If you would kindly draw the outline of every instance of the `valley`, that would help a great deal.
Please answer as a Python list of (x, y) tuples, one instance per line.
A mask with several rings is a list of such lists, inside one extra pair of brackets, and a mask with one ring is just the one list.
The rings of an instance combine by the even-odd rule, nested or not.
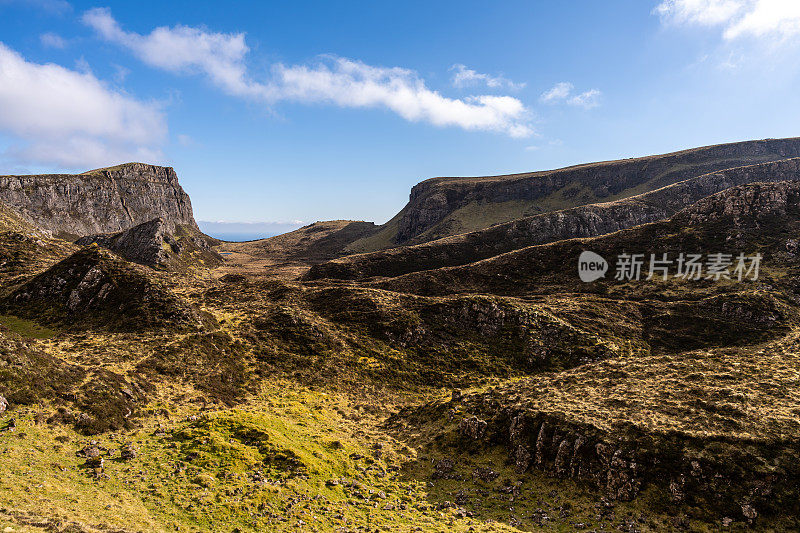
[[(800, 458), (800, 139), (771, 139), (692, 149), (677, 153), (516, 175), (426, 180), (412, 189), (409, 204), (385, 225), (346, 220), (322, 221), (270, 239), (234, 243), (201, 234), (174, 169), (131, 163), (78, 175), (0, 176), (0, 530), (75, 532), (184, 531), (785, 531), (798, 530)], [(647, 278), (615, 278), (616, 260), (626, 254), (722, 254), (762, 258), (756, 277)], [(607, 276), (586, 284), (578, 276), (578, 256), (588, 249), (609, 261)]]

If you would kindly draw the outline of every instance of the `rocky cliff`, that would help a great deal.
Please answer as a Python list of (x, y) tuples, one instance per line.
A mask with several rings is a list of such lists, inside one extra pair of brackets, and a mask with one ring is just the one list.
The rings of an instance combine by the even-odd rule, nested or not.
[[(592, 283), (581, 283), (575, 269), (581, 251), (590, 250), (606, 258), (614, 258), (625, 252), (670, 253), (674, 259), (681, 252), (691, 253), (724, 250), (728, 253), (762, 254), (764, 263), (789, 268), (796, 264), (799, 251), (797, 237), (800, 227), (800, 182), (755, 183), (726, 189), (683, 210), (668, 219), (588, 239), (568, 239), (542, 245), (530, 246), (464, 265), (415, 272), (369, 283), (383, 289), (429, 295), (475, 292), (529, 297), (533, 294), (549, 294), (555, 291), (600, 293), (616, 290), (614, 276), (609, 275)], [(651, 284), (650, 298), (659, 299), (670, 292)], [(702, 335), (709, 339), (716, 334), (716, 329), (710, 328)], [(713, 313), (706, 318), (706, 325), (713, 322)], [(717, 214), (715, 208), (727, 209), (727, 213)], [(747, 318), (739, 327), (748, 325)], [(719, 308), (714, 312), (726, 312)]]
[(498, 176), (474, 177), (444, 177), (428, 179), (412, 188), (409, 201), (402, 211), (383, 228), (379, 246), (373, 243), (351, 247), (354, 252), (369, 251), (397, 244), (416, 244), (452, 235), (476, 230), (522, 217), (588, 204), (615, 200), (649, 191), (696, 176), (734, 167), (800, 156), (800, 138), (758, 140), (718, 145), (681, 151), (668, 154), (580, 165), (556, 170)]
[[(582, 206), (519, 219), (485, 229), (441, 239), (421, 244), (350, 256), (312, 267), (308, 275), (312, 279), (326, 278), (355, 279), (376, 276), (395, 276), (411, 272), (469, 263), (528, 246), (548, 243), (571, 238), (596, 236), (667, 218), (701, 199), (734, 186), (760, 181), (769, 182), (800, 179), (800, 159), (796, 159), (739, 167), (691, 178), (650, 192), (616, 201)], [(726, 213), (724, 206), (713, 205), (709, 209), (718, 209)]]
[(128, 163), (75, 175), (63, 174), (8, 176), (0, 176), (0, 201), (14, 209), (31, 223), (58, 236), (71, 239), (87, 235), (117, 232), (157, 218), (162, 218), (172, 232), (181, 227), (199, 232), (193, 214), (190, 199), (180, 185), (173, 168), (137, 163)]

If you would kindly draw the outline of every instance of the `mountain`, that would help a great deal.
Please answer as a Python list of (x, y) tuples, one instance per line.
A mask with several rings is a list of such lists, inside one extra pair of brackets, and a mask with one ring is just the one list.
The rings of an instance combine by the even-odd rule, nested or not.
[[(343, 220), (315, 223), (274, 238), (242, 243), (216, 242), (175, 217), (153, 216), (156, 209), (122, 194), (130, 215), (125, 228), (61, 240), (51, 213), (42, 210), (43, 224), (22, 214), (25, 203), (0, 203), (0, 526), (20, 531), (377, 531), (800, 531), (800, 381), (800, 182), (791, 139), (686, 151), (651, 162), (669, 183), (653, 189), (659, 178), (628, 188), (649, 171), (636, 160), (628, 179), (609, 171), (627, 162), (575, 166), (593, 188), (592, 176), (622, 183), (621, 197), (597, 203), (595, 191), (563, 207), (424, 243), (347, 256), (348, 248), (380, 236), (372, 223)], [(86, 207), (80, 223), (98, 225), (107, 210), (82, 200), (79, 187), (65, 201)], [(588, 251), (603, 276), (583, 282), (578, 265)], [(701, 277), (676, 276), (691, 253), (700, 255)], [(624, 275), (625, 258), (640, 258), (640, 276)], [(480, 205), (513, 217), (503, 199)], [(665, 261), (669, 276), (647, 270), (654, 258)], [(102, 177), (71, 179), (72, 186), (109, 181)], [(763, 158), (708, 172), (706, 166)], [(467, 196), (490, 189), (472, 183)]]
[(180, 227), (199, 233), (193, 214), (190, 199), (180, 185), (174, 168), (128, 162), (122, 165), (94, 170), (77, 175), (59, 174), (15, 176), (0, 176), (0, 202), (13, 209), (27, 221), (58, 236), (71, 240), (86, 235), (117, 232), (157, 218), (162, 218), (172, 233)]
[(734, 252), (762, 253), (766, 263), (771, 263), (777, 268), (794, 267), (796, 231), (800, 231), (800, 181), (785, 181), (773, 183), (754, 183), (730, 188), (705, 198), (680, 211), (668, 219), (593, 238), (577, 238), (523, 248), (469, 264), (411, 273), (388, 279), (371, 282), (370, 286), (416, 294), (439, 295), (478, 292), (517, 296), (547, 293), (554, 290), (601, 293), (616, 285), (615, 280), (606, 278), (590, 284), (581, 282), (577, 276), (578, 256), (586, 249), (608, 258), (639, 249), (651, 253), (695, 253), (699, 251), (713, 252), (724, 249)]
[[(797, 512), (800, 429), (792, 370), (797, 364), (797, 337), (800, 260), (797, 237), (800, 226), (800, 181), (740, 185), (703, 199), (663, 222), (657, 222), (590, 239), (576, 239), (522, 249), (465, 266), (415, 273), (373, 284), (381, 289), (444, 297), (491, 293), (533, 301), (581, 327), (618, 321), (621, 305), (627, 309), (617, 326), (625, 333), (616, 338), (603, 335), (609, 343), (628, 347), (630, 354), (590, 361), (561, 372), (545, 373), (406, 409), (389, 421), (433, 460), (416, 466), (417, 473), (463, 481), (488, 466), (511, 478), (503, 483), (523, 486), (532, 470), (559, 479), (581, 480), (617, 501), (645, 497), (651, 504), (676, 509), (688, 504), (694, 517), (742, 517), (752, 524), (758, 516)], [(578, 256), (587, 249), (611, 259), (626, 253), (666, 253), (674, 259), (681, 252), (762, 254), (758, 279), (662, 279), (630, 281), (614, 279), (613, 272), (592, 283), (581, 282), (577, 276)], [(502, 455), (506, 466), (482, 459)], [(524, 507), (526, 498), (518, 498), (517, 506)]]
[(416, 245), (398, 247), (386, 250), (348, 256), (310, 267), (308, 279), (332, 278), (343, 279), (359, 279), (377, 276), (395, 276), (407, 273), (469, 263), (528, 246), (574, 238), (600, 235), (667, 218), (683, 208), (705, 197), (733, 186), (759, 181), (776, 181), (800, 179), (800, 159), (795, 158), (780, 161), (739, 167), (690, 178), (649, 192), (610, 202), (586, 205), (518, 219), (481, 230), (448, 237)]
[(725, 169), (800, 156), (800, 137), (739, 142), (691, 149), (667, 154), (579, 165), (555, 170), (496, 176), (474, 177), (442, 177), (425, 180), (412, 188), (408, 204), (394, 217), (372, 235), (351, 244), (348, 248), (351, 253), (367, 252), (403, 245), (412, 245), (485, 228), (520, 218), (600, 202), (608, 202), (633, 196), (693, 177)]

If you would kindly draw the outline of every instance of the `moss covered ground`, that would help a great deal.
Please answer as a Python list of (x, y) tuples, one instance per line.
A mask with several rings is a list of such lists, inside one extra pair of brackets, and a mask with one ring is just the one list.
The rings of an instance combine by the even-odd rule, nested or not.
[[(797, 255), (791, 245), (797, 225), (772, 218), (726, 233), (717, 226), (682, 229), (674, 225), (649, 225), (592, 241), (569, 241), (508, 254), (472, 266), (374, 282), (301, 281), (262, 273), (217, 272), (203, 267), (178, 272), (146, 270), (103, 252), (10, 231), (0, 233), (0, 298), (9, 309), (0, 316), (0, 393), (10, 405), (0, 416), (0, 531), (120, 532), (148, 531), (796, 531), (800, 395)], [(662, 282), (579, 284), (565, 267), (588, 242), (607, 257), (638, 242), (655, 243), (672, 252), (685, 245), (717, 246), (738, 238), (744, 250), (764, 252), (765, 265), (758, 283)], [(508, 422), (520, 415), (563, 425), (538, 448), (572, 449), (577, 434), (637, 451), (658, 467), (632, 498), (614, 498), (590, 477), (554, 475), (552, 468), (519, 467)], [(695, 460), (727, 480), (717, 493), (671, 502), (668, 467)], [(462, 423), (472, 417), (487, 424), (486, 434), (465, 441)], [(776, 488), (773, 492), (742, 493), (763, 478)], [(529, 429), (524, 441), (537, 453), (537, 433)], [(743, 511), (751, 500), (760, 512)], [(33, 294), (27, 305), (15, 296)], [(112, 293), (106, 304), (94, 298)]]

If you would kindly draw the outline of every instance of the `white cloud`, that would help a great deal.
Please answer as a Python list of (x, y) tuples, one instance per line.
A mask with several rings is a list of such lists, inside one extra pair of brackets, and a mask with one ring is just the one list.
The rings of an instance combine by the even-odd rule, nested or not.
[(114, 73), (112, 78), (117, 84), (122, 84), (130, 73), (130, 70), (122, 66), (114, 64), (112, 65), (114, 69)]
[(67, 43), (62, 37), (57, 34), (50, 32), (39, 35), (41, 44), (45, 47), (61, 49), (65, 48)]
[(568, 82), (560, 82), (541, 95), (540, 100), (545, 103), (557, 102), (566, 99), (575, 86)]
[(689, 23), (705, 25), (718, 25), (729, 21), (742, 10), (744, 2), (740, 0), (665, 0), (655, 8), (655, 12), (664, 18), (676, 23)]
[(601, 95), (600, 91), (596, 89), (592, 89), (573, 96), (566, 100), (569, 105), (581, 107), (588, 109), (596, 107), (599, 105), (599, 99)]
[(198, 72), (206, 74), (210, 80), (229, 94), (241, 96), (258, 94), (262, 88), (258, 85), (247, 80), (244, 58), (249, 50), (244, 41), (244, 34), (211, 33), (195, 28), (179, 25), (172, 28), (160, 26), (147, 35), (124, 31), (113, 17), (108, 8), (96, 8), (88, 11), (82, 17), (83, 22), (96, 30), (98, 34), (106, 40), (123, 46), (131, 51), (142, 61), (148, 65), (172, 72)]
[(407, 69), (370, 66), (359, 61), (323, 55), (315, 64), (293, 65), (276, 64), (272, 67), (272, 78), (262, 82), (251, 80), (244, 61), (249, 49), (242, 34), (223, 34), (185, 26), (160, 27), (145, 35), (123, 31), (108, 9), (92, 9), (84, 14), (83, 21), (96, 30), (101, 37), (129, 49), (141, 60), (151, 66), (172, 72), (194, 72), (204, 74), (209, 80), (228, 94), (260, 101), (269, 105), (284, 101), (311, 103), (325, 103), (354, 108), (387, 108), (409, 121), (424, 121), (439, 126), (454, 126), (469, 130), (483, 130), (501, 132), (514, 137), (523, 137), (534, 133), (529, 124), (530, 111), (517, 99), (507, 96), (480, 95), (459, 99), (448, 98), (429, 88), (415, 72)]
[(186, 134), (177, 134), (177, 140), (179, 145), (186, 148), (193, 147), (197, 144), (192, 137)]
[(458, 99), (448, 98), (426, 87), (425, 82), (412, 71), (399, 68), (373, 67), (358, 61), (327, 56), (314, 65), (274, 66), (274, 82), (269, 87), (269, 98), (275, 100), (287, 100), (305, 102), (328, 102), (344, 107), (386, 107), (409, 121), (425, 121), (438, 126), (457, 126), (467, 130), (485, 130), (503, 132), (513, 137), (526, 137), (534, 132), (528, 124), (529, 111), (518, 99), (508, 96), (481, 95)]
[(542, 145), (530, 145), (525, 147), (525, 151), (537, 151), (546, 148), (559, 147), (563, 145), (563, 141), (560, 139), (550, 139), (546, 144)]
[(540, 96), (540, 101), (547, 104), (565, 103), (572, 106), (581, 107), (588, 109), (597, 107), (602, 93), (596, 89), (592, 89), (576, 94), (573, 93), (574, 85), (568, 82), (561, 82), (556, 84), (550, 89)]
[(665, 0), (654, 9), (666, 23), (688, 24), (722, 28), (725, 40), (733, 40), (743, 37), (753, 37), (758, 38), (769, 37), (783, 39), (800, 35), (800, 3), (796, 0)]
[(452, 79), (452, 84), (456, 87), (463, 87), (484, 84), (490, 88), (507, 88), (513, 90), (518, 90), (525, 87), (526, 83), (516, 83), (502, 76), (493, 76), (470, 69), (462, 64), (455, 64), (449, 69), (454, 72)]
[(166, 135), (167, 128), (163, 114), (157, 105), (139, 101), (123, 93), (111, 90), (91, 73), (74, 71), (55, 64), (39, 64), (26, 61), (21, 55), (0, 43), (0, 120), (0, 131), (13, 139), (13, 144), (2, 155), (17, 162), (62, 166), (72, 168), (89, 168), (132, 160), (158, 161), (163, 158), (158, 147)]

